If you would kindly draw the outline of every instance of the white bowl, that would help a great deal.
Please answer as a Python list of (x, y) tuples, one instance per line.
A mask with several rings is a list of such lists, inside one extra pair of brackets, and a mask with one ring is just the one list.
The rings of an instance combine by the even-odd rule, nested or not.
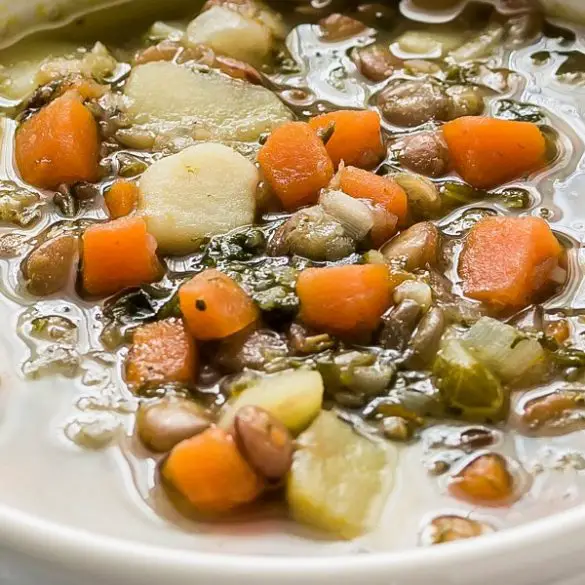
[[(435, 547), (388, 553), (359, 554), (354, 547), (303, 539), (302, 535), (279, 535), (277, 526), (263, 533), (261, 527), (245, 535), (238, 527), (232, 536), (212, 529), (199, 534), (167, 533), (166, 525), (147, 515), (148, 509), (130, 497), (131, 490), (123, 489), (131, 478), (121, 476), (112, 453), (78, 453), (48, 430), (57, 412), (61, 422), (68, 412), (76, 393), (72, 383), (52, 379), (26, 384), (18, 371), (24, 355), (24, 342), (15, 338), (16, 316), (22, 309), (6, 299), (0, 300), (0, 322), (5, 323), (5, 335), (0, 337), (1, 374), (0, 399), (0, 585), (161, 585), (298, 585), (304, 582), (314, 585), (484, 585), (489, 582), (516, 585), (581, 585), (585, 576), (585, 507), (578, 507), (534, 522), (474, 540)], [(0, 43), (11, 40), (33, 25), (54, 26), (58, 20), (101, 4), (117, 4), (116, 0), (56, 0), (52, 2), (0, 0), (0, 16), (6, 24), (0, 34)], [(573, 0), (574, 7), (585, 6), (583, 0)], [(119, 481), (114, 491), (112, 481)]]

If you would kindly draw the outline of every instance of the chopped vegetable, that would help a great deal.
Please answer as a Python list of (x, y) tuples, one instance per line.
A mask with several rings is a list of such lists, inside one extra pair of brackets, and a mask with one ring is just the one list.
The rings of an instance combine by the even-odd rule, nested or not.
[(340, 186), (342, 191), (351, 196), (360, 199), (365, 199), (382, 206), (391, 213), (397, 216), (400, 225), (404, 225), (408, 209), (408, 203), (406, 193), (395, 181), (388, 177), (382, 177), (367, 171), (353, 167), (345, 167), (340, 173)]
[(401, 61), (393, 55), (386, 45), (379, 43), (360, 48), (354, 49), (351, 54), (353, 60), (361, 74), (368, 79), (375, 82), (383, 81), (389, 78), (393, 73), (395, 69), (401, 67)]
[(86, 229), (83, 235), (82, 274), (83, 289), (90, 295), (102, 296), (109, 295), (127, 288), (158, 280), (161, 275), (161, 265), (156, 255), (156, 243), (153, 237), (147, 232), (144, 220), (140, 218), (121, 218), (108, 222), (94, 225)]
[(211, 421), (203, 408), (191, 400), (178, 397), (166, 397), (154, 402), (141, 404), (137, 414), (136, 422), (137, 434), (144, 445), (149, 449), (155, 452), (162, 453), (167, 452), (181, 442), (205, 431), (211, 425)]
[(394, 181), (403, 189), (406, 194), (409, 208), (415, 216), (418, 216), (423, 218), (435, 216), (441, 209), (441, 198), (438, 190), (435, 184), (425, 177), (408, 173), (401, 172), (393, 176)]
[(299, 437), (297, 450), (294, 455), (292, 469), (287, 482), (287, 500), (291, 514), (297, 520), (346, 538), (353, 538), (371, 529), (378, 521), (387, 495), (392, 485), (394, 472), (392, 451), (385, 445), (357, 434), (348, 424), (343, 422), (332, 412), (323, 411), (309, 429)]
[(323, 32), (323, 36), (324, 40), (332, 42), (340, 41), (350, 37), (364, 33), (366, 27), (362, 22), (343, 14), (337, 13), (333, 13), (328, 16), (320, 20), (319, 23)]
[(23, 273), (27, 282), (27, 289), (31, 294), (39, 296), (47, 296), (65, 288), (69, 282), (78, 256), (78, 238), (73, 235), (63, 235), (46, 242), (34, 250), (27, 259), (23, 267)]
[(465, 294), (475, 299), (483, 301), (498, 307), (521, 307), (527, 305), (534, 296), (545, 285), (561, 254), (562, 248), (547, 223), (539, 218), (488, 217), (477, 222), (466, 239), (459, 266)]
[(172, 254), (183, 254), (195, 251), (205, 237), (223, 233), (238, 227), (253, 223), (256, 203), (256, 190), (259, 179), (258, 171), (253, 164), (243, 156), (227, 146), (216, 143), (206, 143), (192, 146), (178, 153), (155, 162), (143, 175), (140, 180), (139, 210), (145, 219), (150, 233), (156, 238), (161, 251)]
[(546, 366), (546, 356), (545, 351), (537, 339), (524, 337), (516, 328), (489, 317), (483, 317), (474, 324), (465, 336), (464, 343), (486, 366), (506, 383), (518, 382), (526, 386), (543, 374)]
[(374, 227), (375, 220), (373, 211), (365, 202), (354, 198), (340, 191), (330, 190), (326, 190), (322, 194), (319, 200), (320, 206), (328, 213), (339, 221), (344, 228), (345, 232), (358, 242), (364, 239), (367, 235)]
[(300, 369), (300, 370), (282, 372), (271, 376), (263, 376), (253, 381), (244, 391), (229, 402), (220, 422), (221, 428), (228, 428), (232, 425), (236, 413), (245, 406), (256, 406), (269, 412), (282, 423), (295, 435), (307, 428), (314, 418), (318, 415), (322, 405), (324, 388), (321, 376), (318, 372)]
[(436, 378), (436, 383), (445, 401), (451, 408), (460, 413), (467, 420), (488, 420), (494, 422), (502, 419), (506, 412), (507, 403), (504, 391), (500, 383), (490, 370), (477, 359), (464, 347), (463, 343), (455, 339), (451, 339), (444, 344), (438, 355), (433, 368), (433, 372)]
[(387, 266), (371, 264), (367, 265), (353, 265), (319, 268), (309, 268), (300, 273), (297, 283), (297, 292), (301, 306), (301, 321), (317, 330), (342, 335), (353, 335), (368, 334), (374, 331), (380, 323), (381, 316), (391, 304), (391, 294), (389, 272)]
[(165, 482), (172, 490), (177, 492), (198, 512), (204, 515), (224, 514), (238, 507), (251, 502), (259, 496), (263, 489), (263, 483), (241, 454), (233, 437), (219, 428), (211, 428), (189, 439), (184, 440), (173, 448), (162, 467), (162, 476)]
[(110, 188), (104, 196), (110, 217), (116, 219), (130, 214), (136, 208), (140, 191), (134, 182), (123, 180), (117, 180)]
[(439, 232), (435, 225), (430, 222), (422, 222), (413, 225), (388, 242), (381, 250), (384, 257), (387, 261), (399, 260), (403, 261), (406, 270), (411, 271), (423, 268), (428, 265), (432, 266), (436, 264), (438, 256), (439, 244)]
[(375, 167), (384, 157), (385, 149), (382, 140), (380, 118), (377, 113), (369, 110), (339, 110), (312, 118), (309, 122), (310, 126), (317, 131), (323, 131), (332, 126), (334, 132), (325, 145), (326, 149), (336, 167), (342, 160), (347, 165), (368, 169)]
[(126, 380), (132, 388), (137, 389), (174, 383), (189, 384), (194, 382), (197, 366), (197, 356), (195, 346), (182, 321), (175, 318), (160, 321), (143, 325), (134, 332), (131, 346), (126, 363)]
[(448, 123), (443, 126), (443, 134), (447, 143), (453, 166), (465, 181), (477, 188), (490, 188), (520, 177), (543, 166), (545, 162), (546, 144), (544, 136), (537, 125), (529, 122), (521, 122), (480, 117), (468, 116)]
[(99, 174), (98, 164), (100, 143), (97, 123), (90, 112), (82, 103), (78, 94), (70, 92), (55, 100), (21, 125), (16, 134), (15, 143), (15, 152), (16, 162), (21, 175), (26, 182), (41, 188), (54, 188), (63, 183), (70, 184), (81, 181), (95, 181)]
[(300, 206), (316, 202), (320, 190), (327, 185), (332, 178), (334, 173), (333, 164), (325, 146), (313, 128), (304, 122), (290, 122), (274, 130), (259, 152), (258, 161), (263, 172), (268, 182), (286, 209), (293, 209)]
[(499, 454), (487, 454), (480, 456), (467, 465), (459, 474), (453, 477), (449, 485), (449, 492), (455, 497), (469, 501), (476, 505), (495, 506), (509, 504), (514, 490), (514, 480), (508, 468), (506, 460)]
[(259, 312), (249, 295), (233, 280), (228, 276), (214, 269), (208, 269), (194, 277), (180, 288), (179, 293), (180, 308), (190, 330), (194, 337), (200, 340), (221, 339), (242, 330), (256, 321), (259, 316)]
[(432, 131), (434, 132), (423, 132), (406, 139), (403, 147), (399, 155), (400, 162), (405, 166), (414, 172), (436, 178), (444, 175), (449, 169), (449, 152), (446, 144), (440, 132)]

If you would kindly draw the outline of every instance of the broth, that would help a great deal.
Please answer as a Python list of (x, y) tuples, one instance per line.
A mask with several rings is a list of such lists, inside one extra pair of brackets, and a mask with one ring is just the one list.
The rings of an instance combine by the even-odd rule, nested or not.
[[(582, 362), (568, 360), (563, 376), (513, 392), (509, 420), (499, 425), (440, 418), (419, 429), (416, 441), (391, 444), (398, 463), (394, 485), (376, 529), (352, 542), (332, 542), (285, 519), (286, 512), (277, 500), (218, 524), (195, 522), (176, 510), (159, 484), (156, 458), (134, 435), (134, 413), (142, 397), (130, 391), (124, 381), (123, 363), (127, 356), (124, 334), (138, 323), (148, 322), (172, 299), (180, 280), (205, 266), (206, 256), (167, 257), (168, 273), (158, 286), (144, 286), (141, 293), (98, 302), (80, 293), (77, 274), (72, 274), (66, 287), (55, 295), (40, 299), (27, 291), (20, 271), (29, 252), (52, 235), (79, 234), (89, 225), (108, 218), (103, 198), (118, 174), (135, 178), (145, 167), (185, 146), (181, 136), (171, 136), (161, 149), (132, 150), (109, 137), (101, 163), (107, 171), (94, 198), (73, 200), (80, 209), (70, 217), (55, 207), (52, 191), (39, 191), (39, 219), (29, 228), (2, 227), (0, 238), (1, 291), (18, 316), (17, 332), (27, 349), (21, 371), (25, 379), (56, 379), (52, 391), (56, 403), (44, 404), (44, 433), (53, 437), (45, 449), (60, 452), (58, 458), (95, 458), (74, 444), (98, 450), (108, 494), (115, 493), (117, 511), (133, 517), (133, 536), (156, 542), (161, 537), (170, 546), (192, 546), (191, 535), (215, 536), (206, 545), (197, 540), (198, 547), (220, 550), (222, 536), (230, 534), (229, 551), (284, 554), (284, 550), (310, 554), (313, 538), (322, 542), (318, 550), (336, 554), (405, 548), (419, 544), (421, 531), (435, 516), (455, 514), (482, 522), (497, 530), (533, 520), (585, 502), (585, 441), (582, 430), (582, 412), (577, 411), (569, 429), (528, 430), (520, 422), (526, 405), (558, 388), (582, 388)], [(535, 121), (549, 128), (555, 146), (550, 165), (523, 180), (511, 181), (488, 196), (463, 203), (435, 220), (443, 238), (443, 273), (454, 283), (453, 293), (463, 295), (457, 267), (473, 213), (543, 217), (567, 250), (567, 281), (539, 305), (546, 322), (564, 321), (570, 329), (570, 347), (583, 351), (585, 297), (581, 243), (585, 229), (585, 217), (578, 201), (584, 182), (585, 93), (582, 68), (583, 32), (574, 25), (554, 21), (527, 40), (499, 48), (481, 61), (489, 70), (484, 82), (500, 88), (486, 93), (487, 116)], [(401, 50), (397, 39), (412, 28), (434, 30), (454, 16), (454, 9), (421, 12), (414, 2), (404, 2), (404, 13), (417, 21), (398, 16), (397, 7), (365, 8), (333, 2), (304, 11), (286, 2), (274, 3), (292, 29), (276, 65), (263, 69), (263, 81), (301, 120), (338, 109), (371, 109), (380, 112), (378, 97), (388, 80), (377, 82), (366, 79), (352, 61), (351, 52), (376, 41), (392, 46), (396, 57), (413, 60), (419, 56)], [(67, 40), (89, 47), (95, 39), (106, 42), (119, 64), (109, 78), (115, 91), (123, 90), (133, 54), (144, 46), (142, 36), (157, 16), (173, 22), (172, 26), (184, 28), (195, 12), (178, 4), (172, 12), (148, 12), (135, 25), (136, 35), (129, 41), (124, 17), (118, 31), (108, 18), (95, 14), (52, 33), (37, 33), (38, 44)], [(509, 458), (521, 498), (504, 507), (481, 507), (448, 496), (447, 480), (487, 450)], [(24, 185), (13, 162), (16, 122), (36, 111), (34, 105), (23, 113), (16, 99), (3, 99), (0, 180)], [(323, 39), (315, 23), (335, 11), (347, 12), (374, 27), (336, 43)], [(376, 169), (382, 175), (404, 170), (391, 147), (394, 143), (433, 127), (432, 123), (408, 128), (393, 125), (382, 115), (383, 133), (391, 148)], [(210, 361), (202, 371), (195, 395), (203, 404), (219, 409), (227, 398), (221, 392), (227, 378), (220, 379)], [(16, 457), (19, 450), (13, 421), (33, 399), (28, 393), (25, 398), (12, 397), (2, 415), (5, 441)], [(487, 3), (469, 3), (459, 20), (469, 18), (480, 30), (495, 9)], [(288, 216), (270, 208), (259, 225), (271, 235)], [(461, 432), (480, 433), (489, 428), (493, 439), (477, 447), (461, 441)], [(501, 196), (503, 188), (523, 190), (522, 206), (509, 205)], [(463, 66), (434, 72), (437, 77), (474, 75)], [(254, 160), (260, 144), (234, 144), (237, 151)], [(364, 404), (357, 409), (340, 407), (359, 429), (364, 423), (357, 416)], [(417, 74), (398, 69), (389, 79), (417, 80)], [(435, 180), (442, 185), (462, 180), (452, 171)], [(261, 534), (275, 535), (270, 547), (259, 551)], [(283, 530), (296, 545), (288, 549), (278, 536)], [(9, 49), (16, 58), (30, 40)], [(58, 398), (56, 385), (71, 388)], [(506, 316), (519, 322), (514, 310)], [(70, 192), (60, 198), (71, 202)], [(64, 499), (55, 509), (66, 508)], [(89, 498), (80, 507), (92, 505)]]

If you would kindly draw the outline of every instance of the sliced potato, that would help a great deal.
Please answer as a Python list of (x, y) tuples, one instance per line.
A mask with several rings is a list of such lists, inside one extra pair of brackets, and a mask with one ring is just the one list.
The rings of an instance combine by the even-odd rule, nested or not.
[(255, 212), (255, 199), (259, 176), (258, 170), (251, 162), (229, 147), (215, 143), (206, 143), (190, 147), (178, 153), (155, 162), (143, 175), (140, 181), (140, 192), (138, 209), (147, 222), (148, 231), (155, 237), (162, 252), (172, 254), (184, 254), (195, 251), (203, 238), (226, 232), (237, 227), (253, 223)]
[(296, 520), (333, 533), (345, 538), (353, 538), (371, 529), (378, 521), (388, 494), (392, 486), (396, 456), (390, 445), (372, 440), (358, 434), (346, 423), (340, 420), (333, 412), (323, 411), (310, 427), (297, 439), (297, 446), (287, 484), (287, 500), (291, 514)]
[(154, 62), (138, 66), (133, 70), (124, 91), (129, 101), (127, 113), (132, 123), (157, 134), (166, 133), (176, 133), (178, 127), (193, 138), (226, 141), (256, 141), (261, 134), (292, 118), (292, 114), (276, 96), (267, 89), (217, 73), (196, 71), (186, 66), (168, 62)]
[(295, 370), (282, 372), (272, 376), (262, 377), (255, 381), (234, 400), (228, 404), (220, 422), (221, 428), (229, 428), (232, 424), (235, 414), (240, 407), (251, 405), (261, 407), (269, 412), (282, 422), (293, 434), (297, 434), (306, 428), (319, 413), (322, 404), (324, 388), (321, 376), (318, 372), (306, 370)]
[(218, 53), (242, 60), (259, 66), (270, 54), (273, 42), (273, 38), (270, 29), (263, 24), (226, 7), (216, 5), (197, 16), (189, 25), (187, 29), (187, 43), (192, 46), (203, 44), (208, 46)]

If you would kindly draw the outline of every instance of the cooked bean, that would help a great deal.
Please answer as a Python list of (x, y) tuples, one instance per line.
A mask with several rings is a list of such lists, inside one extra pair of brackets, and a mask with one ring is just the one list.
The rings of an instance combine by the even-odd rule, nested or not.
[(352, 53), (352, 58), (358, 69), (363, 76), (372, 81), (379, 82), (389, 78), (397, 67), (401, 66), (401, 61), (392, 54), (386, 45), (376, 43), (372, 45), (358, 49), (355, 49)]
[(449, 153), (445, 142), (440, 132), (423, 132), (407, 139), (399, 157), (401, 164), (413, 171), (420, 174), (435, 177), (439, 177), (445, 174), (449, 169)]
[(234, 421), (234, 427), (238, 444), (249, 463), (258, 473), (271, 480), (281, 479), (289, 470), (292, 463), (293, 445), (291, 436), (288, 430), (281, 422), (268, 412), (258, 407), (252, 406), (244, 406), (237, 411)]
[(421, 544), (426, 545), (434, 545), (466, 539), (473, 538), (493, 531), (492, 527), (484, 523), (467, 518), (454, 515), (444, 515), (434, 519), (426, 526), (421, 534)]
[(514, 488), (514, 480), (505, 458), (498, 454), (488, 454), (480, 456), (467, 465), (460, 473), (451, 479), (449, 490), (452, 496), (478, 504), (497, 506), (508, 503), (513, 494)]
[(407, 441), (412, 438), (414, 430), (411, 423), (403, 417), (388, 417), (382, 420), (382, 431), (385, 437), (394, 441)]
[(437, 260), (439, 241), (439, 232), (435, 225), (430, 222), (421, 222), (412, 226), (398, 235), (381, 248), (381, 252), (387, 260), (403, 259), (405, 263), (405, 268), (410, 271), (423, 268), (427, 265), (434, 265)]
[(438, 307), (433, 307), (422, 318), (411, 340), (410, 345), (412, 353), (407, 362), (408, 367), (414, 367), (423, 368), (429, 365), (434, 359), (439, 348), (440, 342), (446, 326), (446, 322), (443, 310)]
[(319, 21), (321, 27), (323, 32), (323, 37), (325, 40), (335, 42), (360, 34), (365, 31), (366, 27), (362, 22), (342, 14), (334, 13)]
[(247, 63), (230, 57), (217, 55), (219, 56), (216, 56), (214, 65), (218, 67), (222, 72), (233, 78), (245, 80), (253, 84), (262, 85), (263, 81), (261, 74), (253, 67)]
[(422, 310), (419, 304), (407, 298), (401, 302), (390, 310), (383, 318), (384, 325), (380, 337), (380, 342), (382, 346), (388, 349), (396, 349), (402, 351), (406, 348), (420, 317)]
[(27, 288), (32, 295), (43, 296), (52, 294), (64, 288), (68, 282), (78, 250), (78, 238), (72, 235), (64, 235), (45, 242), (30, 254), (23, 267), (23, 272), (27, 282)]
[(439, 120), (446, 119), (449, 106), (449, 100), (440, 84), (435, 82), (420, 80), (412, 81), (399, 81), (391, 84), (380, 93), (378, 100), (379, 106), (385, 118), (393, 124), (400, 126), (417, 126), (434, 119)]
[(537, 428), (547, 423), (558, 423), (565, 417), (577, 409), (585, 406), (585, 394), (580, 392), (570, 391), (559, 391), (554, 393), (532, 400), (525, 406), (522, 416), (522, 422), (532, 429)]
[(211, 421), (204, 408), (190, 400), (178, 397), (171, 397), (161, 399), (151, 403), (141, 405), (138, 411), (136, 423), (138, 436), (144, 445), (149, 449), (156, 452), (168, 452), (177, 444), (204, 431), (211, 425)]

